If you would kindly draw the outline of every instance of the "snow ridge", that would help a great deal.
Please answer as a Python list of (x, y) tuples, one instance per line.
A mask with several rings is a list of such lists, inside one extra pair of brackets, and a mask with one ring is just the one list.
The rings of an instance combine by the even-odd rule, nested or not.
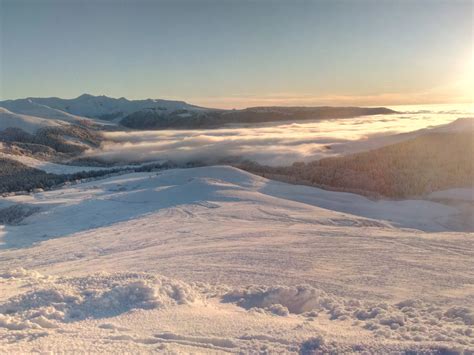
[[(48, 336), (70, 324), (92, 321), (88, 327), (94, 327), (96, 332), (112, 331), (113, 335), (103, 337), (110, 342), (167, 346), (187, 346), (217, 350), (233, 350), (240, 352), (252, 349), (261, 341), (275, 351), (293, 352), (299, 348), (299, 353), (312, 353), (316, 350), (340, 352), (373, 352), (401, 350), (422, 351), (433, 354), (442, 349), (463, 351), (474, 345), (473, 331), (474, 315), (471, 309), (458, 306), (448, 307), (411, 299), (395, 303), (373, 302), (330, 296), (325, 292), (307, 285), (293, 286), (247, 286), (226, 292), (223, 284), (218, 291), (206, 284), (189, 284), (156, 274), (144, 273), (102, 273), (81, 277), (46, 277), (36, 272), (24, 270), (11, 271), (0, 275), (0, 280), (29, 281), (34, 290), (12, 297), (0, 304), (0, 336), (5, 329), (11, 338), (19, 340), (25, 337)], [(258, 320), (271, 323), (274, 316), (303, 321), (305, 325), (326, 317), (330, 323), (340, 327), (352, 327), (362, 332), (367, 332), (377, 339), (377, 343), (361, 342), (348, 347), (347, 343), (327, 339), (324, 335), (304, 339), (280, 339), (256, 332), (234, 337), (183, 335), (172, 331), (160, 332), (140, 338), (130, 333), (130, 329), (116, 322), (122, 317), (159, 311), (163, 318), (168, 308), (173, 312), (178, 312), (186, 304), (185, 312), (192, 313), (203, 307), (210, 307), (219, 312), (237, 312), (233, 307), (238, 306), (248, 309), (246, 317), (252, 320), (249, 325)], [(402, 345), (394, 345), (397, 340)]]

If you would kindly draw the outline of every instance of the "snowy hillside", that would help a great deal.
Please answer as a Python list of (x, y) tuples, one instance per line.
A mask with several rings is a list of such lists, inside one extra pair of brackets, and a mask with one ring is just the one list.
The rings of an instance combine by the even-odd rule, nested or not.
[(347, 154), (371, 150), (394, 144), (418, 137), (423, 135), (435, 133), (455, 133), (470, 132), (474, 131), (474, 117), (466, 117), (462, 118), (458, 118), (449, 123), (432, 126), (408, 132), (396, 134), (376, 134), (366, 139), (361, 139), (332, 145), (331, 149), (334, 153)]
[(129, 114), (146, 109), (157, 109), (170, 112), (184, 109), (189, 110), (200, 110), (201, 108), (186, 103), (182, 101), (162, 100), (146, 99), (148, 100), (129, 100), (125, 98), (116, 99), (105, 96), (94, 96), (85, 94), (73, 99), (49, 98), (32, 98), (16, 100), (9, 100), (0, 102), (0, 106), (8, 108), (15, 112), (32, 111), (39, 115), (48, 114), (44, 117), (62, 116), (69, 115), (70, 120), (73, 115), (106, 120), (116, 120), (124, 117)]
[(109, 122), (98, 120), (94, 120), (84, 117), (75, 115), (41, 104), (34, 102), (33, 99), (20, 99), (18, 100), (13, 100), (0, 102), (0, 106), (5, 108), (12, 112), (20, 114), (34, 116), (54, 120), (62, 121), (75, 124), (90, 125), (94, 124), (111, 125), (111, 123)]
[(39, 160), (29, 156), (23, 155), (18, 155), (8, 154), (1, 151), (2, 147), (0, 142), (0, 158), (12, 159), (21, 163), (29, 167), (41, 170), (47, 173), (58, 174), (73, 174), (78, 172), (98, 170), (103, 170), (107, 168), (96, 167), (78, 166), (60, 164), (49, 162), (50, 161)]
[(0, 107), (0, 131), (4, 130), (8, 128), (18, 128), (23, 130), (29, 133), (34, 134), (38, 129), (46, 127), (57, 127), (61, 125), (57, 122), (51, 121), (43, 118), (37, 117), (14, 113), (4, 108)]
[(469, 233), (429, 233), (409, 228), (437, 231), (447, 230), (456, 222), (456, 210), (433, 202), (410, 201), (374, 202), (359, 196), (273, 182), (230, 167), (202, 168), (128, 174), (35, 194), (0, 199), (0, 326), (0, 347), (7, 352), (82, 350), (88, 352), (276, 353), (353, 352), (384, 353), (419, 351), (435, 353), (473, 349), (473, 282), (474, 241)]
[(300, 121), (317, 121), (379, 115), (388, 115), (397, 113), (396, 111), (382, 107), (328, 107), (324, 106), (316, 107), (256, 107), (238, 110), (232, 110), (205, 108), (189, 104), (183, 101), (157, 99), (129, 100), (123, 97), (117, 99), (105, 96), (96, 96), (84, 94), (74, 99), (50, 98), (28, 98), (24, 99), (0, 101), (0, 107), (4, 107), (13, 112), (63, 120), (77, 123), (86, 118), (98, 120), (101, 125), (106, 121), (122, 125), (132, 129), (168, 129), (173, 128), (182, 129), (191, 128), (195, 129), (210, 128), (216, 128), (234, 124), (255, 124), (281, 121), (285, 122)]

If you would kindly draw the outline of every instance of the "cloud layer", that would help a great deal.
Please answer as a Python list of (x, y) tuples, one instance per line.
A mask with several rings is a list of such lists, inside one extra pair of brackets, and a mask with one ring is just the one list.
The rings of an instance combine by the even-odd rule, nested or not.
[(433, 107), (404, 107), (407, 113), (399, 115), (389, 115), (369, 116), (350, 119), (328, 120), (317, 122), (305, 122), (271, 125), (245, 126), (234, 126), (221, 129), (195, 130), (131, 131), (106, 132), (107, 142), (99, 149), (87, 151), (86, 155), (113, 162), (140, 162), (152, 160), (171, 160), (182, 163), (199, 160), (208, 163), (216, 163), (223, 159), (246, 159), (269, 165), (283, 165), (298, 161), (307, 161), (349, 152), (355, 149), (354, 141), (364, 141), (369, 143), (373, 138), (395, 133), (405, 132), (450, 122), (467, 112), (465, 106), (442, 106), (433, 111)]

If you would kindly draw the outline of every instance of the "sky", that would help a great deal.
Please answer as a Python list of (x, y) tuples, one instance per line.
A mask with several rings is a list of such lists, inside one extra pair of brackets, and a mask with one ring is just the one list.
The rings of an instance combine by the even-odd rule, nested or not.
[(265, 0), (177, 0), (171, 1), (125, 0), (0, 0), (0, 99), (56, 96), (70, 99), (85, 93), (133, 99), (154, 98), (177, 99), (208, 107), (235, 108), (263, 105), (311, 106), (322, 105), (385, 105), (469, 102), (473, 99), (473, 0), (347, 0), (343, 1)]

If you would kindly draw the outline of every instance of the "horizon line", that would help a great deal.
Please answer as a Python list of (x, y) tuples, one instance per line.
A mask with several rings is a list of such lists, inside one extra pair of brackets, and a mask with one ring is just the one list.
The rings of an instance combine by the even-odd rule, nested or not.
[[(72, 100), (77, 99), (83, 96), (98, 97), (104, 97), (117, 100), (124, 99), (130, 101), (161, 100), (174, 101), (178, 101), (204, 108), (229, 110), (250, 108), (257, 107), (320, 107), (324, 106), (335, 107), (378, 107), (401, 106), (436, 105), (463, 104), (467, 105), (473, 104), (473, 101), (466, 98), (453, 98), (450, 100), (422, 100), (418, 101), (412, 100), (396, 100), (398, 95), (386, 94), (362, 96), (333, 96), (319, 97), (306, 95), (274, 96), (256, 96), (250, 95), (234, 96), (198, 97), (178, 98), (174, 96), (164, 96), (157, 98), (128, 98), (124, 96), (116, 97), (113, 95), (100, 94), (94, 95), (85, 92), (79, 95), (71, 97), (49, 96), (31, 96), (12, 98), (4, 98), (0, 97), (0, 102), (41, 98), (54, 98), (66, 100)], [(384, 95), (388, 96), (383, 104), (375, 98), (382, 99)]]

